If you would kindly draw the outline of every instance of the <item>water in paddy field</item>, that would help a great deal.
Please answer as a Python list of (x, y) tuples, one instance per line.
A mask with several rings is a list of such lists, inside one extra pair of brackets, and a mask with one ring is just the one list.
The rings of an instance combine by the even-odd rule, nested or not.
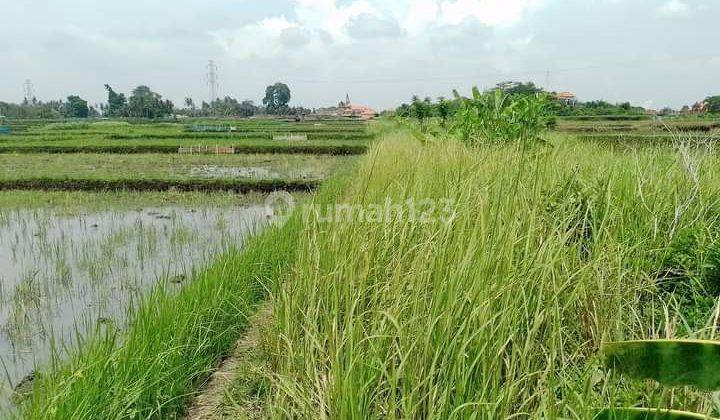
[(78, 332), (85, 332), (100, 324), (115, 328), (124, 326), (126, 310), (145, 292), (161, 281), (167, 281), (170, 288), (179, 288), (192, 279), (192, 272), (211, 264), (223, 250), (239, 246), (267, 222), (267, 211), (263, 205), (249, 205), (241, 207), (192, 208), (176, 207), (113, 210), (79, 215), (64, 215), (49, 209), (0, 210), (0, 386), (0, 407), (8, 407), (12, 390), (38, 366), (47, 364), (53, 351), (75, 343)]

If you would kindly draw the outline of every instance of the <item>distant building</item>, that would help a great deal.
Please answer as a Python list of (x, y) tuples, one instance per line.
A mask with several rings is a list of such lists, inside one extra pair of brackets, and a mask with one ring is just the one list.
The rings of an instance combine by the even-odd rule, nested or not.
[(368, 120), (372, 119), (378, 116), (378, 113), (373, 109), (364, 105), (350, 104), (343, 109), (342, 116), (349, 117), (360, 118), (358, 119)]
[(703, 101), (704, 102), (696, 102), (693, 106), (691, 110), (692, 114), (704, 114), (708, 112), (709, 112), (709, 105), (708, 103)]
[(378, 112), (368, 106), (351, 103), (349, 95), (347, 93), (345, 100), (339, 102), (338, 107), (334, 108), (325, 108), (317, 110), (317, 114), (335, 117), (339, 117), (356, 118), (364, 120), (369, 120), (378, 116)]
[(577, 102), (577, 98), (573, 93), (567, 92), (560, 92), (553, 95), (556, 100), (567, 103), (568, 104), (573, 104)]

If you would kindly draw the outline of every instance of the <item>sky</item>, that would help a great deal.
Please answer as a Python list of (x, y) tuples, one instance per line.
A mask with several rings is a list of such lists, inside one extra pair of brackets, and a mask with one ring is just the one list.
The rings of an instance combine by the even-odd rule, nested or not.
[(59, 99), (75, 93), (95, 104), (105, 100), (104, 84), (108, 83), (117, 91), (128, 92), (143, 83), (180, 106), (188, 96), (198, 103), (209, 98), (205, 67), (211, 58), (219, 65), (220, 94), (260, 102), (266, 86), (281, 80), (291, 87), (294, 105), (317, 107), (337, 104), (348, 93), (354, 103), (367, 104), (380, 110), (393, 108), (413, 96), (450, 96), (453, 88), (468, 93), (474, 85), (484, 89), (504, 80), (532, 81), (548, 90), (573, 92), (582, 100), (628, 101), (649, 108), (680, 107), (720, 92), (720, 45), (717, 24), (720, 20), (720, 0), (192, 0), (128, 0), (120, 1), (74, 0), (0, 0), (0, 101), (20, 102), (23, 98), (23, 83), (30, 78), (39, 100)]

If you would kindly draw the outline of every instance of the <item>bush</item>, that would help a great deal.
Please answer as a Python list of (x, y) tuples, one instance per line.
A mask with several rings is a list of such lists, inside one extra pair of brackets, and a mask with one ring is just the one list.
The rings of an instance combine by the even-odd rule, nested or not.
[(524, 146), (542, 141), (541, 134), (551, 125), (552, 119), (547, 111), (548, 98), (545, 94), (533, 95), (507, 95), (502, 90), (497, 90), (484, 94), (474, 87), (472, 99), (457, 97), (461, 104), (452, 124), (451, 132), (458, 135), (467, 143), (472, 144), (510, 142), (518, 142)]

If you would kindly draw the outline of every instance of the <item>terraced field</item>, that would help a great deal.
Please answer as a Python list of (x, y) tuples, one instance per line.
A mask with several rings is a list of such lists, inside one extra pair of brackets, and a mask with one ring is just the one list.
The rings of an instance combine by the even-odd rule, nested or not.
[(573, 134), (584, 140), (606, 142), (610, 144), (627, 145), (648, 145), (667, 144), (677, 140), (678, 135), (691, 136), (699, 139), (716, 137), (720, 136), (720, 119), (708, 117), (706, 118), (681, 118), (645, 119), (635, 121), (591, 119), (563, 118), (559, 119), (557, 130), (563, 133)]
[[(300, 123), (271, 121), (263, 122), (213, 122), (163, 123), (159, 124), (97, 121), (93, 123), (54, 123), (23, 126), (10, 135), (0, 136), (0, 153), (177, 153), (179, 148), (189, 146), (234, 147), (238, 153), (290, 153), (351, 155), (364, 153), (373, 136), (368, 130), (366, 124), (355, 122), (330, 122)], [(302, 135), (303, 140), (287, 140), (282, 137), (291, 133)], [(195, 131), (199, 128), (208, 131)]]
[[(0, 410), (7, 415), (16, 415), (16, 405), (35, 383), (34, 371), (54, 371), (53, 366), (91, 349), (99, 334), (111, 333), (119, 337), (137, 320), (135, 312), (149, 296), (180, 293), (225, 254), (231, 257), (278, 216), (267, 201), (275, 194), (285, 200), (302, 200), (336, 172), (354, 166), (354, 154), (363, 153), (375, 137), (366, 124), (350, 121), (303, 123), (275, 121), (198, 121), (190, 123), (158, 123), (117, 121), (75, 122), (27, 121), (13, 124), (13, 134), (0, 136), (0, 283), (4, 295), (0, 302), (0, 360), (6, 373), (0, 387)], [(217, 358), (217, 351), (208, 351), (206, 357)]]

